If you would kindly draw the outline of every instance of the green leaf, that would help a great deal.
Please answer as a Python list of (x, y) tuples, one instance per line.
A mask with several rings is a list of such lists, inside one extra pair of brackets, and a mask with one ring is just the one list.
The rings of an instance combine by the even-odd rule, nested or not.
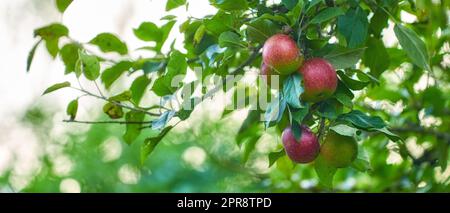
[(105, 104), (103, 108), (103, 112), (108, 115), (111, 119), (118, 119), (123, 117), (123, 111), (122, 107), (119, 106), (113, 103), (108, 102), (108, 103)]
[(80, 47), (78, 44), (74, 43), (70, 43), (63, 46), (60, 51), (60, 56), (65, 65), (65, 73), (67, 74), (75, 71), (76, 62), (77, 62), (79, 58), (79, 54), (78, 53), (80, 49)]
[[(128, 144), (130, 144), (138, 137), (141, 132), (142, 128), (142, 124), (138, 123), (129, 123), (127, 124), (126, 125), (126, 131), (124, 135), (123, 136), (124, 141)], [(126, 122), (143, 122), (145, 115), (143, 112), (131, 111), (127, 113), (126, 112), (125, 118)]]
[(300, 124), (294, 120), (291, 123), (291, 127), (292, 133), (297, 143), (300, 143), (301, 135), (302, 137), (302, 132)]
[(334, 94), (333, 93), (333, 97), (345, 106), (349, 108), (353, 108), (353, 104), (352, 100), (354, 97), (354, 95), (347, 87), (342, 81), (338, 81), (338, 85), (336, 90)]
[(449, 145), (450, 147), (449, 143), (438, 142), (437, 146), (439, 151), (439, 153), (438, 162), (441, 169), (441, 171), (445, 171), (445, 170), (447, 167), (448, 162), (449, 158)]
[(363, 129), (380, 129), (386, 126), (385, 122), (379, 117), (377, 116), (369, 116), (358, 110), (354, 110), (350, 112), (345, 114), (341, 114), (338, 118), (338, 120), (342, 121), (346, 121), (352, 123), (355, 127)]
[(74, 0), (56, 0), (56, 4), (59, 12), (64, 13), (67, 8), (72, 2)]
[(339, 134), (344, 136), (355, 137), (357, 135), (357, 131), (358, 131), (356, 128), (348, 126), (348, 125), (343, 124), (340, 124), (330, 127), (331, 130)]
[(314, 162), (314, 167), (317, 174), (319, 178), (319, 183), (325, 187), (331, 189), (333, 188), (333, 179), (335, 174), (337, 170), (336, 168), (332, 166), (327, 164), (325, 160), (323, 159), (321, 155), (319, 155)]
[(244, 151), (242, 161), (242, 163), (246, 163), (248, 160), (251, 153), (255, 148), (256, 144), (260, 138), (261, 136), (262, 135), (257, 135), (247, 140), (244, 147)]
[(240, 10), (244, 10), (248, 8), (248, 5), (247, 0), (210, 0), (213, 5), (218, 8), (224, 10), (229, 11)]
[(265, 117), (265, 127), (266, 129), (270, 126), (275, 123), (278, 123), (281, 119), (287, 104), (286, 100), (283, 98), (281, 94), (280, 94), (278, 98), (274, 99), (267, 107), (264, 117)]
[(258, 137), (262, 134), (261, 131), (262, 130), (259, 120), (260, 122), (260, 112), (257, 110), (250, 110), (246, 118), (241, 125), (235, 138), (237, 145), (240, 146), (247, 140), (249, 140), (253, 138)]
[(403, 141), (403, 139), (399, 136), (396, 134), (391, 132), (387, 127), (382, 127), (384, 128), (380, 128), (372, 129), (372, 131), (377, 131), (384, 134), (387, 137), (391, 140), (395, 142), (399, 141)]
[(101, 51), (106, 52), (104, 53), (111, 52), (116, 52), (122, 55), (123, 55), (128, 53), (128, 49), (125, 43), (123, 42), (118, 38), (114, 35), (110, 33), (101, 33), (94, 38), (88, 43), (90, 43), (99, 47)]
[(308, 113), (309, 111), (309, 106), (310, 105), (306, 104), (301, 108), (297, 109), (290, 109), (291, 115), (292, 120), (293, 120), (301, 124), (302, 122), (303, 124), (303, 120)]
[(70, 82), (66, 81), (67, 82), (59, 83), (55, 84), (47, 88), (42, 95), (44, 95), (60, 89), (62, 88), (69, 87), (71, 86)]
[(280, 30), (279, 26), (275, 24), (270, 20), (259, 18), (256, 19), (248, 23), (246, 23), (247, 27), (246, 31), (247, 39), (250, 41), (254, 42), (261, 43), (265, 42), (268, 38), (275, 34)]
[(110, 101), (120, 102), (125, 101), (129, 101), (131, 99), (132, 93), (132, 92), (128, 90), (126, 91), (125, 91), (121, 93), (116, 95), (109, 98), (107, 99)]
[(78, 99), (74, 99), (76, 100), (72, 100), (68, 105), (66, 109), (66, 114), (70, 116), (70, 120), (74, 120), (76, 116), (78, 108)]
[(134, 80), (130, 88), (130, 89), (132, 93), (131, 99), (133, 100), (134, 104), (139, 105), (140, 102), (146, 91), (147, 86), (149, 85), (151, 81), (146, 75), (142, 75)]
[(337, 29), (345, 38), (347, 42), (347, 47), (353, 48), (361, 46), (366, 40), (368, 32), (368, 22), (367, 15), (359, 5), (356, 9), (350, 9), (342, 16), (338, 16)]
[(157, 119), (153, 121), (152, 122), (152, 129), (156, 130), (160, 130), (164, 128), (170, 120), (174, 117), (175, 113), (175, 111), (171, 110), (167, 110), (169, 111), (166, 111)]
[(387, 27), (388, 21), (388, 15), (384, 12), (382, 8), (377, 8), (377, 9), (374, 14), (370, 21), (369, 28), (374, 36), (377, 38), (379, 38), (383, 29)]
[(61, 38), (59, 37), (67, 36), (69, 31), (68, 30), (65, 26), (59, 23), (55, 23), (39, 28), (34, 31), (34, 37), (39, 36), (45, 40), (53, 40)]
[(302, 78), (300, 74), (296, 73), (298, 74), (293, 74), (288, 76), (288, 77), (285, 81), (283, 87), (283, 91), (284, 97), (286, 101), (289, 105), (290, 106), (294, 108), (302, 108), (302, 104), (300, 102), (300, 96), (304, 91), (304, 90), (301, 83)]
[(157, 79), (153, 85), (152, 89), (155, 93), (157, 95), (161, 97), (167, 95), (169, 95), (173, 93), (178, 89), (180, 85), (172, 85), (172, 82), (173, 78), (179, 75), (183, 75), (186, 73), (187, 67), (187, 62), (185, 57), (181, 52), (177, 51), (173, 51), (170, 57), (169, 61), (167, 65), (167, 71), (164, 75)]
[(164, 62), (160, 61), (156, 62), (157, 61), (147, 61), (143, 63), (142, 69), (146, 75), (147, 74), (154, 72), (160, 71), (166, 64)]
[(364, 56), (362, 60), (364, 64), (368, 66), (370, 69), (371, 74), (377, 77), (381, 75), (386, 69), (388, 69), (390, 62), (390, 58), (388, 53), (382, 41), (382, 40), (374, 38), (369, 38), (367, 42), (367, 48), (364, 53)]
[(200, 26), (196, 31), (194, 35), (194, 43), (196, 44), (200, 43), (206, 31), (206, 29), (205, 25), (200, 25)]
[(370, 82), (368, 81), (362, 81), (356, 80), (346, 75), (343, 71), (339, 70), (338, 69), (337, 73), (342, 81), (344, 82), (346, 86), (353, 90), (360, 90), (366, 87)]
[(319, 12), (309, 23), (312, 24), (316, 24), (324, 22), (332, 19), (336, 17), (345, 13), (344, 9), (343, 9), (339, 7), (329, 7)]
[(75, 66), (80, 70), (74, 72), (83, 73), (85, 77), (89, 80), (93, 81), (97, 79), (99, 77), (100, 73), (100, 64), (96, 56), (88, 55), (82, 51), (80, 49), (79, 54), (79, 66)]
[(309, 5), (308, 3), (306, 10), (304, 11), (307, 12), (315, 6), (320, 3), (324, 1), (322, 0), (313, 0), (309, 1)]
[(227, 47), (234, 48), (245, 47), (245, 46), (239, 35), (233, 32), (229, 31), (225, 32), (222, 32), (224, 33), (220, 34), (218, 42), (220, 47)]
[(280, 158), (286, 155), (286, 154), (283, 148), (282, 150), (275, 152), (273, 152), (269, 153), (268, 157), (269, 161), (269, 167), (270, 167)]
[(27, 64), (26, 71), (28, 72), (30, 69), (33, 58), (34, 58), (35, 52), (37, 48), (42, 41), (43, 40), (39, 40), (35, 45), (34, 44), (28, 55), (27, 60)]
[(368, 157), (366, 152), (362, 149), (359, 149), (357, 158), (353, 161), (351, 165), (352, 167), (353, 168), (361, 172), (367, 172), (372, 171), (372, 168)]
[(410, 59), (412, 63), (413, 63), (421, 68), (426, 70), (431, 71), (429, 63), (429, 57), (425, 43), (424, 43), (414, 31), (399, 24), (395, 24), (394, 31), (396, 36), (402, 48), (406, 53)]
[(147, 158), (153, 151), (156, 146), (164, 137), (173, 127), (174, 126), (169, 126), (165, 128), (155, 137), (151, 137), (146, 139), (141, 147), (141, 155), (140, 153), (141, 164), (143, 164)]
[(52, 57), (56, 57), (59, 50), (58, 43), (59, 45), (59, 39), (64, 36), (67, 36), (69, 31), (68, 30), (64, 25), (58, 23), (54, 23), (49, 25), (35, 30), (34, 32), (34, 36), (40, 36), (46, 43), (46, 47), (48, 51)]
[(222, 33), (226, 31), (230, 31), (234, 30), (236, 21), (234, 16), (233, 15), (220, 10), (219, 10), (217, 14), (212, 17), (212, 18), (203, 20), (203, 23), (206, 28), (206, 30), (216, 36), (218, 36)]
[(338, 109), (340, 105), (337, 100), (331, 99), (327, 99), (327, 100), (320, 102), (318, 106), (317, 112), (320, 117), (322, 117), (327, 118), (331, 120), (335, 120), (337, 117), (339, 113)]
[(291, 10), (298, 4), (298, 0), (282, 0), (283, 5), (284, 4), (287, 9)]
[(162, 40), (163, 35), (162, 31), (158, 28), (158, 26), (153, 23), (149, 22), (143, 22), (138, 28), (133, 30), (135, 36), (141, 40), (146, 41), (153, 41), (158, 42)]
[(178, 7), (182, 6), (186, 4), (186, 0), (168, 0), (166, 4), (165, 10), (168, 11), (169, 11)]
[(335, 45), (327, 45), (323, 51), (322, 49), (322, 57), (329, 61), (333, 66), (336, 69), (342, 69), (349, 68), (355, 65), (360, 59), (363, 52), (365, 48), (349, 49), (341, 46)]
[(101, 75), (101, 79), (106, 89), (109, 89), (111, 86), (123, 73), (128, 71), (133, 65), (133, 63), (129, 61), (122, 61), (118, 63), (107, 69), (103, 71)]

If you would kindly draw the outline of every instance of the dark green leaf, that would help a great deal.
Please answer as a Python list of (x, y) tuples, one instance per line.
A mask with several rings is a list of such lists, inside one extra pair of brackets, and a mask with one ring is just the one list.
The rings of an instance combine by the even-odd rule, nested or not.
[(323, 48), (325, 49), (321, 50), (318, 54), (327, 60), (332, 64), (335, 69), (342, 69), (349, 68), (353, 66), (359, 61), (364, 50), (364, 48), (350, 49), (348, 49), (344, 47), (336, 45), (329, 45)]
[(28, 55), (27, 60), (27, 64), (26, 71), (28, 72), (30, 70), (31, 64), (35, 54), (35, 52), (38, 46), (42, 41), (43, 40), (39, 40), (35, 45), (34, 44)]
[(204, 19), (203, 22), (206, 28), (206, 30), (216, 36), (218, 36), (222, 33), (226, 31), (230, 31), (234, 30), (235, 21), (235, 17), (231, 14), (227, 13), (223, 11), (218, 11), (218, 13), (211, 18), (209, 19)]
[(186, 5), (186, 0), (168, 0), (166, 4), (165, 10), (168, 11), (169, 11), (176, 8), (184, 5), (185, 3)]
[(185, 74), (187, 69), (187, 63), (184, 55), (178, 51), (173, 51), (170, 57), (169, 61), (167, 65), (167, 71), (164, 75), (157, 79), (153, 85), (152, 89), (155, 93), (157, 95), (163, 97), (161, 96), (169, 95), (176, 91), (179, 87), (181, 85), (172, 85), (172, 81), (177, 75), (177, 77), (181, 76)]
[(122, 61), (103, 71), (101, 75), (101, 79), (106, 89), (109, 89), (114, 82), (125, 72), (129, 70), (133, 65), (133, 63), (129, 61)]
[(375, 12), (373, 16), (370, 21), (369, 29), (370, 29), (373, 35), (375, 35), (375, 37), (379, 38), (383, 29), (387, 27), (388, 21), (388, 15), (380, 8), (378, 8)]
[(304, 107), (303, 107), (299, 109), (290, 109), (292, 120), (293, 120), (301, 124), (302, 122), (303, 124), (303, 120), (308, 113), (309, 111), (309, 105), (305, 104)]
[(364, 56), (362, 60), (364, 64), (368, 66), (370, 69), (371, 74), (377, 77), (381, 75), (389, 66), (390, 62), (390, 58), (388, 53), (381, 39), (369, 38), (367, 42), (367, 48), (364, 53)]
[(46, 89), (42, 95), (44, 95), (57, 90), (62, 88), (69, 87), (70, 87), (71, 84), (70, 83), (66, 81), (67, 82), (59, 83), (55, 84)]
[(74, 99), (76, 100), (72, 100), (68, 105), (66, 109), (66, 114), (70, 116), (70, 120), (74, 120), (76, 116), (78, 108), (78, 99)]
[(114, 35), (110, 33), (101, 33), (91, 40), (89, 43), (93, 44), (99, 47), (101, 51), (106, 52), (104, 53), (111, 52), (116, 52), (122, 55), (127, 54), (128, 50), (127, 45)]
[(377, 116), (369, 116), (358, 110), (354, 110), (350, 112), (345, 114), (341, 114), (338, 118), (338, 120), (345, 121), (352, 123), (355, 127), (363, 129), (380, 129), (386, 126), (385, 122), (379, 117)]
[(332, 19), (336, 17), (345, 13), (345, 12), (342, 8), (338, 7), (329, 7), (319, 12), (309, 23), (314, 24), (316, 24), (324, 22)]
[(298, 4), (298, 0), (282, 0), (283, 5), (284, 4), (287, 9), (291, 10)]
[(368, 81), (364, 81), (356, 80), (346, 75), (343, 71), (339, 70), (338, 69), (337, 73), (342, 81), (344, 82), (346, 86), (353, 90), (360, 90), (366, 87), (370, 82)]
[(342, 81), (338, 81), (338, 85), (336, 90), (334, 94), (333, 95), (336, 99), (337, 100), (345, 106), (349, 108), (353, 108), (353, 104), (352, 100), (354, 97), (353, 93), (352, 93)]
[(307, 12), (315, 6), (320, 3), (324, 1), (322, 0), (311, 0), (307, 6), (306, 10), (305, 11)]
[(241, 48), (245, 46), (239, 35), (233, 32), (229, 31), (226, 32), (223, 32), (219, 37), (219, 43), (220, 47)]
[[(128, 144), (131, 144), (139, 135), (142, 129), (142, 124), (138, 123), (128, 123), (126, 126), (126, 131), (124, 135), (123, 136), (124, 141)], [(143, 112), (131, 111), (127, 113), (126, 114), (125, 118), (126, 122), (143, 122), (145, 117), (145, 115)]]
[(301, 135), (302, 137), (302, 132), (300, 124), (294, 120), (293, 120), (291, 124), (291, 127), (292, 133), (296, 141), (296, 142), (300, 143)]
[(256, 19), (248, 23), (247, 24), (246, 22), (247, 26), (246, 32), (248, 40), (255, 42), (261, 43), (265, 42), (268, 38), (277, 33), (280, 29), (279, 27), (270, 20), (259, 18)]
[(150, 155), (156, 146), (164, 137), (173, 127), (174, 126), (169, 126), (165, 128), (155, 137), (151, 137), (146, 139), (141, 147), (141, 163), (142, 165), (147, 158), (149, 154)]
[(59, 12), (64, 13), (64, 12), (67, 8), (72, 2), (74, 0), (56, 0), (56, 4), (59, 11)]
[(235, 139), (238, 146), (242, 145), (246, 140), (262, 135), (261, 134), (261, 126), (259, 120), (260, 122), (260, 112), (257, 110), (250, 110), (246, 118), (239, 129)]
[(368, 30), (368, 22), (367, 15), (359, 5), (357, 8), (351, 9), (348, 10), (345, 15), (338, 17), (337, 30), (345, 37), (347, 42), (347, 46), (351, 48), (360, 47), (365, 41), (367, 36)]
[(268, 157), (269, 161), (269, 167), (270, 167), (280, 158), (284, 156), (285, 156), (285, 152), (283, 148), (282, 150), (281, 150), (277, 152), (273, 152), (269, 153)]
[(429, 57), (425, 43), (424, 43), (414, 31), (399, 24), (395, 24), (394, 31), (396, 36), (400, 44), (410, 59), (412, 63), (413, 63), (423, 69), (427, 70), (431, 70), (429, 63)]

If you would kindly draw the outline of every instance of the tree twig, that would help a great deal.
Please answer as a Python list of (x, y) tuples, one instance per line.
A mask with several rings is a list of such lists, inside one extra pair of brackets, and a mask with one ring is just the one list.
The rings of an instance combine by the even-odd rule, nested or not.
[(212, 89), (207, 92), (201, 99), (202, 100), (204, 100), (212, 96), (221, 89), (222, 89), (222, 86), (225, 85), (234, 78), (235, 75), (241, 74), (244, 70), (245, 67), (249, 65), (256, 59), (259, 54), (259, 50), (261, 49), (263, 45), (260, 45), (254, 49), (252, 53), (246, 61), (245, 61), (233, 71), (230, 74), (230, 76), (226, 77), (222, 83), (223, 84), (218, 85)]
[(112, 101), (105, 97), (100, 96), (92, 93), (83, 89), (78, 88), (74, 87), (70, 87), (72, 88), (79, 91), (84, 93), (88, 95), (111, 103), (116, 105), (130, 110), (144, 113), (151, 116), (158, 116), (162, 115), (159, 113), (155, 113), (149, 112), (145, 110), (138, 108), (129, 106), (116, 101)]
[(115, 120), (107, 121), (90, 121), (72, 120), (63, 120), (63, 122), (68, 123), (73, 123), (90, 124), (148, 124), (152, 122), (150, 121), (113, 121)]

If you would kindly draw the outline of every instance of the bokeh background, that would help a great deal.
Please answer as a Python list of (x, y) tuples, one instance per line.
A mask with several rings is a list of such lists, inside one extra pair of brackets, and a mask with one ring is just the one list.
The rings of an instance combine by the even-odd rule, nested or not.
[[(128, 145), (121, 141), (123, 125), (88, 125), (63, 123), (66, 104), (76, 96), (75, 92), (68, 90), (41, 97), (42, 92), (50, 85), (67, 80), (62, 62), (51, 58), (43, 46), (38, 48), (30, 72), (26, 73), (26, 59), (29, 51), (36, 41), (33, 37), (33, 30), (52, 22), (63, 22), (70, 30), (71, 36), (80, 41), (88, 41), (100, 32), (113, 32), (126, 41), (131, 50), (144, 45), (133, 34), (132, 29), (137, 27), (143, 20), (161, 24), (160, 18), (166, 15), (164, 0), (76, 0), (62, 16), (56, 9), (53, 0), (0, 0), (0, 97), (2, 101), (0, 105), (0, 192), (316, 192), (328, 190), (319, 186), (317, 177), (311, 165), (294, 165), (285, 157), (279, 160), (276, 165), (269, 168), (267, 154), (279, 148), (280, 140), (272, 129), (264, 134), (246, 163), (242, 163), (244, 156), (243, 151), (235, 142), (234, 137), (246, 112), (242, 109), (221, 120), (222, 109), (214, 106), (220, 105), (220, 100), (207, 101), (194, 111), (194, 117), (176, 127), (162, 142), (142, 166), (139, 154), (140, 142)], [(450, 192), (450, 167), (441, 168), (426, 162), (417, 162), (411, 159), (403, 159), (398, 152), (398, 147), (384, 137), (374, 136), (363, 143), (373, 167), (371, 172), (360, 173), (351, 168), (341, 169), (335, 177), (335, 192)], [(178, 24), (190, 17), (200, 17), (217, 12), (206, 0), (190, 1), (189, 11), (179, 8), (168, 13), (178, 16)], [(410, 153), (419, 159), (437, 138), (423, 138), (419, 132), (406, 140)], [(102, 118), (98, 100), (84, 99), (79, 111), (79, 117), (91, 119)], [(384, 102), (376, 105), (395, 114), (404, 110), (401, 103)], [(429, 125), (447, 123), (449, 117), (435, 118), (422, 115), (420, 119)], [(391, 27), (385, 32), (383, 40), (388, 46), (397, 44)], [(176, 46), (181, 48), (182, 40), (176, 25), (168, 40), (176, 39)], [(414, 86), (419, 92), (425, 89), (425, 85), (434, 84), (421, 77)], [(409, 14), (403, 14), (402, 21), (415, 20)], [(442, 59), (448, 72), (449, 59), (448, 54)], [(384, 79), (397, 78), (391, 73), (385, 73)], [(449, 91), (448, 81), (442, 86), (444, 91)], [(450, 93), (443, 93), (444, 100), (448, 101)], [(148, 133), (143, 133), (137, 141), (143, 140)], [(120, 79), (123, 84), (130, 83), (125, 79)], [(448, 40), (445, 46), (449, 52)]]

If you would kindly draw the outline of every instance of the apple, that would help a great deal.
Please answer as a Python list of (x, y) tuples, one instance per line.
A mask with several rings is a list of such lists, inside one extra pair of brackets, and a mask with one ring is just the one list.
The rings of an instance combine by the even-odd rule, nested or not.
[(302, 100), (310, 102), (316, 102), (327, 99), (329, 97), (334, 93), (337, 87), (338, 80), (336, 72), (332, 65), (326, 60), (321, 58), (311, 58), (313, 59), (306, 60), (302, 67), (299, 70), (299, 71), (303, 78), (304, 88), (304, 92), (301, 96)]
[(358, 148), (356, 140), (353, 137), (341, 135), (331, 130), (326, 136), (321, 148), (320, 153), (321, 157), (330, 165), (337, 168), (343, 168), (348, 166), (357, 158)]
[(296, 43), (290, 36), (283, 34), (276, 34), (267, 39), (263, 47), (262, 55), (264, 64), (265, 64), (271, 68), (276, 72), (281, 75), (287, 75), (292, 73), (296, 71), (301, 65), (303, 61), (303, 57)]
[(318, 155), (320, 150), (320, 146), (317, 138), (313, 132), (306, 126), (302, 125), (301, 127), (301, 138), (297, 141), (294, 136), (292, 132), (291, 126), (286, 127), (282, 134), (282, 142), (287, 155), (293, 161), (297, 163), (308, 163), (313, 161)]

